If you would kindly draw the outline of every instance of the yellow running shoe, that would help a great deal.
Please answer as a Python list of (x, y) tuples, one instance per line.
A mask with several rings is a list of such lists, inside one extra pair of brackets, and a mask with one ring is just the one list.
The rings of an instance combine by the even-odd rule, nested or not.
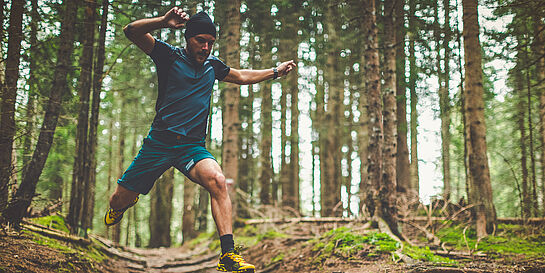
[(138, 202), (139, 198), (138, 195), (133, 202), (126, 207), (122, 209), (118, 210), (113, 210), (115, 209), (109, 208), (109, 209), (105, 215), (104, 220), (105, 225), (107, 226), (111, 226), (116, 224), (120, 222), (123, 217), (124, 212), (129, 208), (133, 206)]
[(225, 253), (221, 256), (218, 264), (216, 270), (224, 272), (247, 273), (255, 273), (255, 266), (246, 262), (239, 253), (238, 248)]

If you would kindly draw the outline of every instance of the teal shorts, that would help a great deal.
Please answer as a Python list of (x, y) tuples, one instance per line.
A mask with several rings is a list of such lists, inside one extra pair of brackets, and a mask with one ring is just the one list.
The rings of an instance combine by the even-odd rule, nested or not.
[(118, 181), (118, 184), (130, 190), (143, 194), (147, 194), (151, 189), (158, 178), (167, 170), (171, 167), (175, 167), (191, 180), (189, 173), (196, 163), (203, 159), (208, 158), (215, 159), (205, 147), (205, 140), (187, 137), (168, 131), (160, 131), (152, 130), (144, 140), (144, 142), (138, 154), (123, 175)]

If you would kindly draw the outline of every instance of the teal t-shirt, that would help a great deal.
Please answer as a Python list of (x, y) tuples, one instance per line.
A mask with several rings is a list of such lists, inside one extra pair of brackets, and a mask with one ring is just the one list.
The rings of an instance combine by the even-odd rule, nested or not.
[(154, 48), (150, 55), (157, 68), (158, 82), (158, 96), (156, 104), (156, 113), (151, 130), (162, 131), (167, 130), (184, 136), (201, 139), (205, 139), (212, 90), (215, 80), (223, 80), (231, 69), (219, 59), (210, 55), (201, 66), (192, 60), (185, 49), (178, 48), (156, 39)]

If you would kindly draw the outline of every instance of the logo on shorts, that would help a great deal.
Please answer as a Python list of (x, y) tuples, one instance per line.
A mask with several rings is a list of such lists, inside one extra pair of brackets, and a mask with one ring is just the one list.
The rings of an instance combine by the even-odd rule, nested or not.
[(193, 159), (191, 159), (191, 161), (186, 165), (186, 169), (188, 172), (190, 168), (195, 164)]

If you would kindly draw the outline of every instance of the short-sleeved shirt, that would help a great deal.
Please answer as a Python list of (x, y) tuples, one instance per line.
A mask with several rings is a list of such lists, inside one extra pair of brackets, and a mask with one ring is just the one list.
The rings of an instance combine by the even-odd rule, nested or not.
[(158, 77), (158, 96), (156, 104), (156, 114), (151, 129), (157, 131), (163, 131), (167, 130), (186, 137), (205, 139), (212, 91), (215, 80), (223, 80), (231, 69), (215, 56), (209, 56), (201, 66), (192, 60), (185, 49), (176, 47), (156, 39), (154, 48), (149, 55), (156, 65)]

